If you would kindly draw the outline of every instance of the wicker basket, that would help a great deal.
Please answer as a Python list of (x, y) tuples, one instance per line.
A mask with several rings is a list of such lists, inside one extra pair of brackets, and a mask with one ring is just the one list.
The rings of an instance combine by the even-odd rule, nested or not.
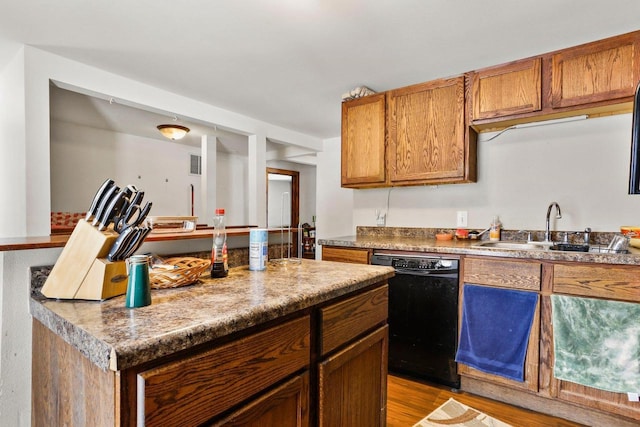
[(149, 274), (150, 280), (150, 285), (152, 289), (163, 289), (174, 288), (189, 285), (195, 283), (203, 272), (210, 266), (210, 261), (198, 258), (188, 257), (179, 257), (163, 260), (163, 264), (173, 265), (177, 268), (170, 270), (157, 270), (151, 269)]

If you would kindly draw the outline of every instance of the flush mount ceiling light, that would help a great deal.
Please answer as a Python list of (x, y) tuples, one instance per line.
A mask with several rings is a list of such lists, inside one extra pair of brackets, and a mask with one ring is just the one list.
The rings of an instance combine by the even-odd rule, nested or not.
[(173, 124), (164, 124), (162, 125), (158, 125), (157, 128), (162, 134), (164, 136), (169, 139), (174, 140), (178, 140), (183, 138), (190, 130), (190, 129), (184, 126)]

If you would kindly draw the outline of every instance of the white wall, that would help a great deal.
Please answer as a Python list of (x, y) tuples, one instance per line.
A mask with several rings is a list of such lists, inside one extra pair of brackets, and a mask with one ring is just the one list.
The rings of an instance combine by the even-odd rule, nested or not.
[(554, 200), (562, 207), (563, 218), (552, 225), (561, 230), (581, 230), (589, 226), (595, 231), (617, 231), (621, 225), (639, 224), (640, 196), (627, 195), (629, 172), (631, 129), (631, 114), (625, 114), (573, 122), (508, 131), (491, 141), (478, 141), (478, 182), (471, 184), (407, 187), (387, 189), (355, 190), (354, 196), (353, 225), (375, 225), (375, 209), (386, 210), (389, 196), (388, 226), (424, 227), (456, 227), (456, 210), (468, 211), (468, 228), (484, 229), (489, 226), (493, 215), (499, 215), (506, 229), (544, 229), (547, 206)]
[[(189, 175), (190, 154), (200, 155), (200, 149), (172, 142), (103, 130), (65, 122), (51, 121), (51, 211), (85, 212), (96, 190), (106, 178), (112, 178), (120, 186), (132, 184), (145, 192), (145, 200), (153, 203), (150, 215), (159, 216), (182, 216), (191, 215), (191, 185), (194, 185), (194, 212), (204, 223), (214, 212), (202, 213), (200, 199), (201, 176)], [(247, 210), (244, 196), (247, 192), (246, 177), (246, 156), (219, 153), (216, 171), (217, 195), (219, 205), (226, 208), (227, 224), (247, 224)]]
[[(316, 239), (350, 235), (355, 234), (354, 196), (355, 190), (340, 188), (341, 174), (341, 143), (340, 138), (332, 138), (324, 141), (323, 151), (317, 154), (317, 161), (316, 208), (317, 212), (316, 227)], [(321, 249), (315, 253), (317, 258), (321, 258)]]
[(27, 231), (27, 220), (24, 214), (26, 207), (26, 177), (24, 173), (25, 167), (25, 123), (24, 62), (22, 58), (23, 50), (21, 49), (0, 75), (0, 204), (1, 208), (0, 219), (0, 236), (10, 237), (23, 236)]
[(31, 317), (29, 313), (30, 285), (30, 266), (52, 265), (58, 257), (62, 249), (40, 249), (9, 252), (0, 252), (0, 282), (2, 323), (0, 353), (0, 390), (1, 394), (0, 403), (0, 425), (5, 426), (29, 426), (31, 422), (30, 400), (31, 396)]

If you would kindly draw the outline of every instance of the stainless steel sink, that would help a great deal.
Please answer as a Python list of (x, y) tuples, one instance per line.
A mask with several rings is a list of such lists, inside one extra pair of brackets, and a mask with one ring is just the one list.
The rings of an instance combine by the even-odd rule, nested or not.
[(510, 241), (509, 241), (486, 241), (471, 246), (477, 248), (492, 248), (499, 249), (522, 250), (547, 250), (551, 244), (546, 244), (543, 242)]

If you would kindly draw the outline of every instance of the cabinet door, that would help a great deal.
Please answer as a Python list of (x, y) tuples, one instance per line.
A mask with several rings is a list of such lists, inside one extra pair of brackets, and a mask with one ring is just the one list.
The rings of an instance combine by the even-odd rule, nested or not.
[(348, 248), (344, 248), (327, 246), (323, 246), (322, 251), (322, 260), (330, 261), (365, 264), (370, 264), (371, 251), (368, 249)]
[(342, 154), (341, 165), (342, 169), (341, 180), (343, 187), (356, 187), (381, 186), (386, 182), (385, 165), (385, 94), (381, 93), (342, 103)]
[[(553, 270), (553, 293), (561, 293), (571, 295), (618, 300), (630, 302), (640, 302), (640, 296), (638, 292), (640, 285), (640, 268), (634, 265), (580, 264), (555, 264)], [(629, 402), (627, 394), (606, 391), (554, 378), (551, 383), (552, 396), (570, 402), (627, 417), (636, 420), (640, 420), (640, 408), (637, 402)], [(554, 364), (553, 355), (548, 363), (551, 370)]]
[(387, 366), (388, 326), (385, 325), (322, 362), (319, 366), (319, 427), (386, 426), (386, 386)]
[(542, 110), (541, 65), (541, 58), (535, 58), (510, 63), (471, 73), (472, 107), (472, 120), (489, 119), (524, 113), (536, 112)]
[(304, 374), (295, 377), (282, 385), (260, 397), (231, 415), (211, 425), (217, 427), (263, 427), (267, 426), (280, 427), (304, 427), (309, 425), (308, 408), (309, 382), (309, 375), (306, 371)]
[[(464, 282), (498, 287), (531, 291), (540, 291), (542, 270), (540, 262), (515, 260), (478, 258), (465, 258), (464, 262), (463, 277)], [(480, 371), (464, 364), (458, 364), (458, 374), (511, 387), (536, 392), (539, 386), (540, 341), (540, 300), (536, 307), (533, 322), (530, 333), (525, 360), (524, 383)], [(460, 300), (462, 302), (462, 288)], [(458, 322), (462, 324), (461, 317)]]
[(305, 316), (198, 354), (173, 361), (139, 373), (137, 380), (137, 401), (143, 404), (137, 415), (138, 423), (148, 426), (173, 425), (199, 425), (250, 398), (309, 365), (310, 351), (310, 316)]
[(551, 78), (552, 96), (552, 108), (559, 108), (600, 102), (633, 96), (640, 77), (640, 35), (634, 33), (561, 51), (553, 55), (552, 60)]
[(396, 90), (389, 92), (388, 121), (389, 143), (389, 167), (391, 185), (405, 185), (430, 184), (459, 181), (465, 179), (465, 162), (464, 77), (433, 81)]

